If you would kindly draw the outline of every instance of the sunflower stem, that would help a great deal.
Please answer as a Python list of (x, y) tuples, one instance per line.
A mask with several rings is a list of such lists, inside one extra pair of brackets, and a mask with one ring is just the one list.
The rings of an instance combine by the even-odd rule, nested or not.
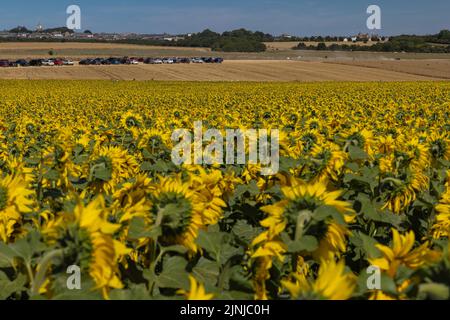
[(53, 258), (60, 256), (63, 256), (64, 250), (62, 249), (58, 249), (50, 252), (45, 255), (42, 259), (38, 265), (39, 266), (39, 270), (37, 271), (36, 275), (32, 281), (31, 290), (31, 296), (38, 295), (41, 287), (45, 281), (45, 275), (47, 271), (48, 267)]
[(295, 241), (299, 241), (302, 237), (305, 223), (306, 222), (308, 218), (312, 213), (310, 210), (303, 210), (299, 212), (297, 219), (295, 234), (295, 238), (294, 239)]

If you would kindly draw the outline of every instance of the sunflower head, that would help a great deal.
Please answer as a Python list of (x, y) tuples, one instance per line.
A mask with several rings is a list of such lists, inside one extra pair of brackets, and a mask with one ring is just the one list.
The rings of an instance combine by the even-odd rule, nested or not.
[(433, 158), (438, 159), (446, 159), (446, 160), (450, 159), (450, 149), (449, 140), (441, 136), (437, 136), (437, 137), (431, 139), (429, 146), (430, 152)]
[(7, 242), (14, 238), (15, 234), (19, 233), (23, 218), (23, 214), (31, 212), (31, 208), (33, 201), (31, 198), (33, 192), (28, 189), (28, 184), (21, 176), (14, 175), (16, 176), (7, 176), (3, 178), (0, 178), (0, 241)]
[(194, 241), (202, 224), (202, 218), (201, 213), (204, 207), (204, 205), (198, 201), (190, 187), (189, 183), (183, 182), (179, 177), (165, 178), (161, 177), (159, 184), (155, 185), (154, 191), (150, 196), (151, 207), (149, 220), (156, 226), (161, 228), (161, 241), (172, 244), (181, 244), (195, 252), (197, 248)]
[(151, 212), (152, 212), (154, 221), (161, 226), (163, 235), (168, 236), (177, 236), (182, 234), (187, 231), (192, 219), (191, 215), (192, 211), (192, 207), (191, 203), (184, 193), (173, 192), (165, 192), (158, 195), (158, 197), (152, 197), (152, 205)]
[(140, 115), (132, 112), (133, 111), (127, 111), (121, 118), (121, 123), (124, 128), (128, 128), (129, 129), (141, 127), (144, 121)]

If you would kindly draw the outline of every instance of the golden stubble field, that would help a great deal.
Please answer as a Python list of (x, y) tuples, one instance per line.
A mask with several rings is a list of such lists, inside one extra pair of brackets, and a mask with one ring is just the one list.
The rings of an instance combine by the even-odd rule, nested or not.
[[(88, 66), (79, 65), (68, 67), (32, 67), (6, 68), (0, 69), (0, 79), (48, 79), (69, 80), (73, 79), (82, 80), (168, 80), (191, 81), (331, 81), (416, 81), (439, 80), (445, 79), (446, 70), (436, 68), (436, 75), (432, 70), (420, 69), (425, 75), (415, 74), (410, 65), (406, 65), (406, 70), (397, 65), (396, 70), (386, 70), (382, 64), (379, 68), (371, 66), (317, 62), (295, 61), (249, 60), (229, 60), (220, 65), (205, 64), (201, 65), (196, 64), (184, 65), (154, 65)], [(448, 69), (447, 75), (450, 74), (450, 64), (441, 64)]]

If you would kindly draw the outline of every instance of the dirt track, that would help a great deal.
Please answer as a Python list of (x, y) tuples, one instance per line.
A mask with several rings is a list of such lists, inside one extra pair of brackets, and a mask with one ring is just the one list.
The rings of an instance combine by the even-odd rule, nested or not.
[[(318, 62), (282, 61), (226, 61), (221, 65), (206, 64), (202, 65), (195, 64), (185, 65), (148, 65), (126, 66), (80, 66), (54, 67), (0, 68), (0, 79), (99, 79), (122, 80), (172, 80), (195, 81), (403, 81), (426, 80), (443, 80), (439, 76), (427, 75), (416, 75), (400, 70), (394, 71), (356, 65), (335, 64)], [(450, 68), (450, 63), (446, 66)]]

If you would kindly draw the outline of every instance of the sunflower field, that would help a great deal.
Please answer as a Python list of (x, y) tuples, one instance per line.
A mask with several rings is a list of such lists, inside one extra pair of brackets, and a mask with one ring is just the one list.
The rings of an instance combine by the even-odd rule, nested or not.
[[(450, 229), (450, 82), (388, 83), (207, 83), (80, 81), (0, 81), (0, 299), (355, 299), (449, 299), (450, 275), (449, 235)], [(178, 128), (191, 128), (200, 119), (206, 128), (259, 128), (280, 130), (280, 170), (275, 176), (261, 176), (259, 165), (174, 165), (171, 160), (172, 132)], [(81, 284), (69, 287), (72, 270), (80, 270)], [(379, 282), (370, 280), (371, 275), (378, 275)]]

